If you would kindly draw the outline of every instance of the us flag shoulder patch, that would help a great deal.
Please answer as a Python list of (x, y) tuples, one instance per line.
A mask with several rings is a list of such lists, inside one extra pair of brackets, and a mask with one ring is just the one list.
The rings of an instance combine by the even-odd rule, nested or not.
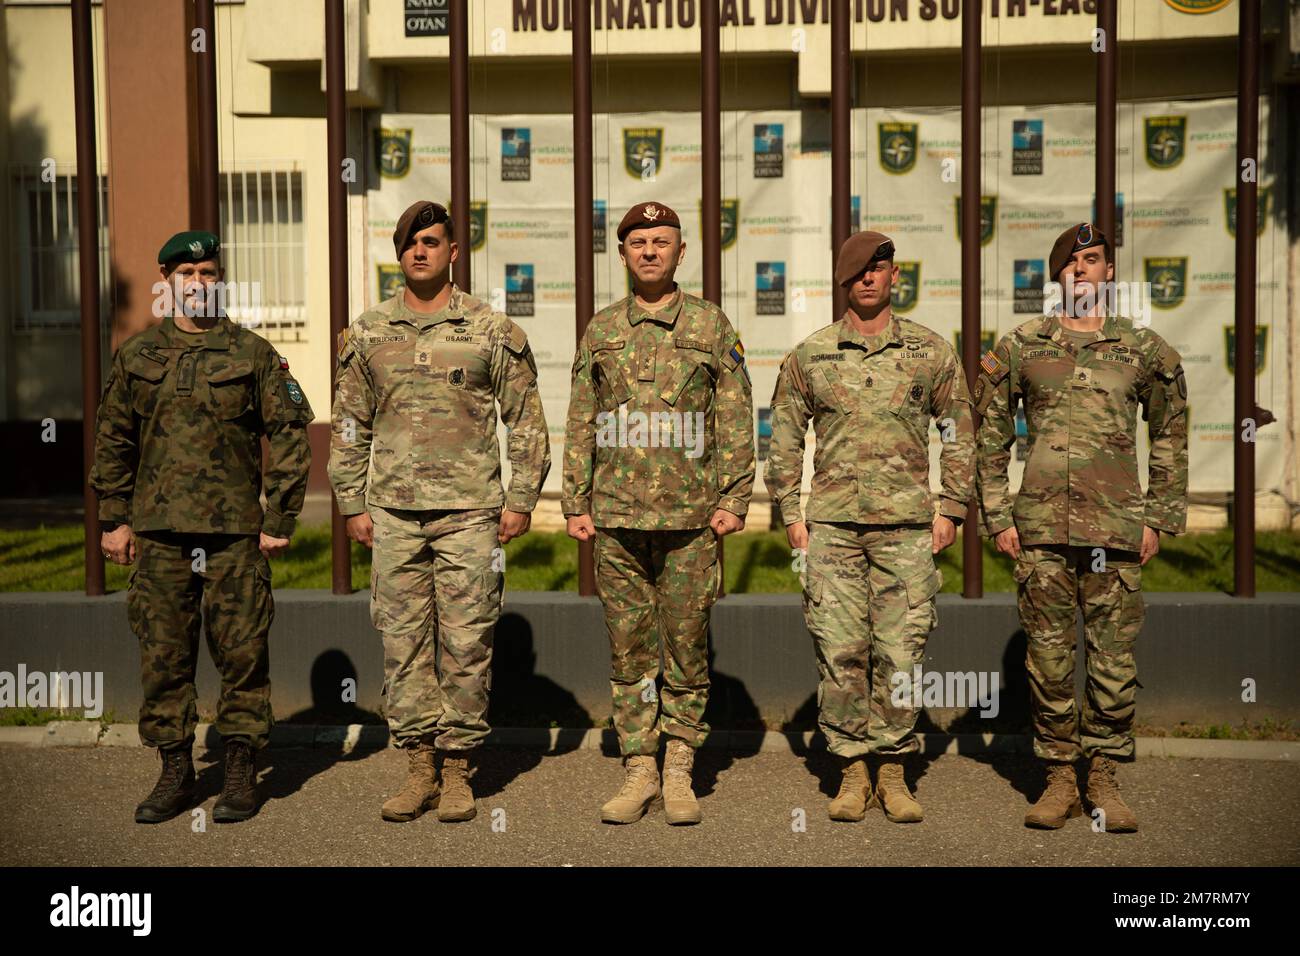
[(980, 361), (980, 366), (983, 371), (991, 377), (996, 377), (999, 373), (1005, 369), (1005, 365), (993, 351), (988, 351), (982, 357)]

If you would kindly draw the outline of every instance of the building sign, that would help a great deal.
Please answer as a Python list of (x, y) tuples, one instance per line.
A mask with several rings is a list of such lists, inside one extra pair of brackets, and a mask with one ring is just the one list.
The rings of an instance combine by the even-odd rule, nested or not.
[(450, 0), (404, 0), (404, 25), (406, 37), (448, 37), (448, 9)]

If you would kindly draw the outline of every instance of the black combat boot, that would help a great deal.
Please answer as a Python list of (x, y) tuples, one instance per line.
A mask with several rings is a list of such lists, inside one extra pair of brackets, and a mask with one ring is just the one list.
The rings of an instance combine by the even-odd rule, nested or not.
[(224, 786), (221, 795), (213, 809), (213, 822), (236, 822), (248, 819), (257, 813), (258, 807), (255, 785), (256, 776), (255, 753), (250, 744), (242, 740), (229, 740), (226, 745)]
[(159, 751), (162, 764), (161, 774), (152, 792), (135, 810), (135, 822), (140, 823), (159, 823), (170, 819), (185, 811), (193, 803), (195, 795), (195, 774), (190, 746)]

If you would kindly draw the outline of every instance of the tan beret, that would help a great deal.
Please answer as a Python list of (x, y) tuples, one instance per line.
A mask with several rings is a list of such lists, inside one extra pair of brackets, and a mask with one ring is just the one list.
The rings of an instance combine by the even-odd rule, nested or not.
[(892, 240), (884, 234), (873, 231), (857, 232), (848, 238), (840, 248), (833, 277), (838, 285), (847, 286), (860, 275), (870, 262), (877, 259), (893, 259), (894, 247)]
[(651, 201), (637, 204), (630, 208), (622, 219), (618, 227), (617, 236), (620, 243), (629, 232), (637, 228), (663, 226), (681, 227), (680, 219), (672, 209), (664, 204)]
[(447, 209), (441, 205), (433, 202), (422, 200), (412, 204), (403, 212), (396, 225), (393, 236), (395, 251), (399, 258), (405, 249), (411, 242), (414, 235), (424, 229), (436, 224), (450, 221)]
[(1056, 240), (1050, 253), (1048, 279), (1053, 282), (1075, 253), (1084, 249), (1103, 244), (1106, 249), (1106, 261), (1113, 261), (1113, 247), (1110, 240), (1094, 224), (1085, 222), (1068, 227)]

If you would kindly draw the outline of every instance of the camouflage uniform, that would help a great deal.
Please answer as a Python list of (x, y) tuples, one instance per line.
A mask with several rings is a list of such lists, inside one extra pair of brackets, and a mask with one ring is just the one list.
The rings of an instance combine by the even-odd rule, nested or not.
[(957, 357), (941, 337), (920, 324), (896, 317), (878, 335), (863, 336), (846, 316), (806, 338), (783, 361), (772, 400), (772, 440), (764, 478), (787, 526), (799, 521), (805, 435), (811, 420), (816, 438), (804, 599), (805, 621), (815, 640), (821, 678), (818, 691), (819, 722), (833, 753), (850, 759), (869, 753), (900, 754), (915, 751), (916, 708), (891, 702), (896, 672), (910, 676), (923, 659), (926, 640), (937, 621), (934, 598), (942, 583), (931, 552), (935, 503), (930, 491), (928, 434), (931, 419), (937, 419), (942, 438), (939, 512), (960, 523), (974, 489), (974, 436), (968, 389)]
[[(401, 748), (435, 737), (442, 750), (467, 750), (479, 745), (489, 732), (486, 720), (493, 629), (500, 613), (503, 585), (497, 531), (501, 507), (523, 513), (532, 512), (550, 465), (549, 438), (536, 383), (536, 366), (523, 329), (482, 301), (454, 288), (447, 306), (439, 313), (416, 313), (404, 306), (404, 290), (354, 320), (340, 344), (329, 472), (342, 515), (370, 514), (375, 525), (370, 616), (384, 641), (386, 714), (394, 743)], [(503, 494), (496, 403), (509, 432), (510, 488)]]
[[(984, 415), (978, 434), (978, 479), (986, 533), (992, 536), (1016, 526), (1023, 550), (1015, 566), (1021, 620), (1029, 638), (1027, 663), (1032, 691), (1036, 755), (1051, 762), (1072, 762), (1080, 756), (1132, 757), (1136, 674), (1133, 647), (1143, 621), (1139, 555), (1144, 525), (1175, 535), (1185, 529), (1187, 476), (1186, 387), (1178, 353), (1154, 332), (1110, 316), (1099, 331), (1072, 335), (1053, 315), (1022, 323), (984, 357), (976, 387), (976, 409)], [(1030, 447), (1020, 490), (1013, 500), (1008, 483), (1009, 448), (1015, 440), (1015, 407), (1023, 399)], [(1087, 691), (1080, 737), (1074, 697), (1075, 608), (1083, 610), (1086, 640)], [(1138, 480), (1136, 428), (1139, 408), (1147, 420), (1150, 434), (1149, 487), (1144, 499)]]
[[(614, 721), (623, 755), (656, 754), (660, 729), (698, 748), (709, 732), (703, 717), (708, 692), (707, 627), (718, 584), (715, 538), (708, 524), (717, 508), (742, 517), (747, 513), (754, 471), (752, 390), (738, 336), (721, 309), (678, 289), (663, 310), (647, 313), (630, 295), (594, 315), (576, 350), (567, 422), (562, 505), (565, 516), (590, 515), (596, 527), (596, 580), (611, 646)], [(661, 720), (654, 684), (663, 640), (666, 660)]]
[[(190, 748), (196, 721), (194, 680), (201, 610), (206, 622), (207, 643), (223, 682), (216, 725), (223, 737), (245, 738), (255, 747), (264, 746), (272, 726), (267, 638), (274, 612), (269, 564), (259, 550), (258, 533), (288, 538), (304, 499), (311, 456), (306, 427), (314, 417), (308, 401), (271, 344), (224, 318), (206, 334), (184, 333), (170, 319), (127, 340), (116, 354), (98, 413), (96, 451), (90, 482), (99, 497), (100, 521), (130, 524), (137, 537), (138, 558), (128, 593), (128, 618), (141, 644), (144, 697), (139, 724), (141, 739), (151, 747)], [(269, 456), (263, 469), (261, 438), (269, 441)]]

